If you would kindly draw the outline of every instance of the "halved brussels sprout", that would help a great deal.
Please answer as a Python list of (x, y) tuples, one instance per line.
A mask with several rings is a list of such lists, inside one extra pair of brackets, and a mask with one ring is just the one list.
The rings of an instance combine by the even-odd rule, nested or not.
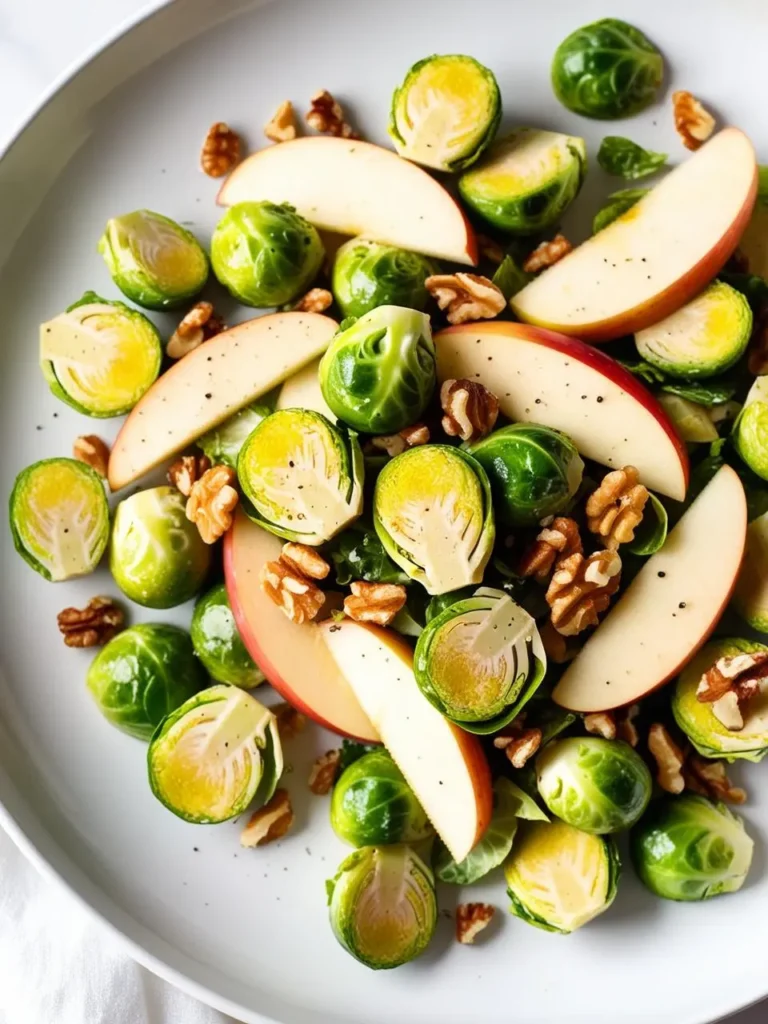
[(185, 515), (186, 499), (175, 488), (163, 486), (141, 491), (120, 502), (115, 513), (110, 550), (110, 569), (115, 581), (126, 596), (143, 606), (158, 609), (171, 608), (183, 603), (195, 595), (203, 584), (210, 565), (211, 549), (202, 540), (196, 526)]
[(53, 458), (35, 463), (20, 472), (16, 479), (10, 499), (9, 518), (12, 536), (16, 550), (32, 568), (48, 580), (58, 582), (90, 573), (96, 568), (104, 553), (109, 537), (109, 510), (103, 480), (97, 473), (82, 462), (67, 458)]
[(187, 821), (198, 824), (220, 823), (241, 814), (254, 800), (261, 806), (272, 797), (283, 770), (283, 757), (276, 717), (270, 710), (239, 687), (217, 684), (198, 693), (164, 719), (151, 740), (148, 753), (149, 779), (153, 794), (172, 812)]
[(737, 452), (746, 465), (764, 480), (768, 480), (768, 376), (759, 376), (755, 380), (747, 395), (744, 405), (734, 425), (732, 433), (732, 441)]
[(501, 94), (494, 73), (473, 58), (463, 55), (434, 55), (416, 62), (393, 94), (390, 117), (389, 132), (398, 153), (405, 158), (436, 170), (455, 171), (468, 167), (477, 160), (495, 136), (502, 114)]
[(273, 411), (268, 405), (257, 402), (243, 408), (233, 416), (198, 439), (196, 444), (210, 460), (213, 465), (224, 464), (235, 470), (240, 451), (246, 439), (257, 426)]
[(193, 234), (169, 218), (148, 210), (138, 211), (109, 220), (98, 246), (115, 284), (132, 301), (143, 307), (156, 310), (175, 308), (200, 292), (206, 283), (209, 271), (208, 257)]
[(162, 624), (140, 624), (125, 630), (109, 641), (93, 660), (87, 673), (87, 687), (105, 718), (122, 731), (148, 741), (161, 721), (206, 685), (207, 675), (195, 657), (190, 635), (180, 628)]
[(344, 770), (334, 788), (331, 803), (331, 824), (338, 837), (356, 847), (415, 842), (431, 837), (434, 831), (423, 809), (396, 764), (385, 750), (376, 750), (364, 755)]
[(265, 676), (246, 649), (238, 630), (224, 584), (220, 583), (199, 598), (196, 604), (190, 628), (194, 651), (211, 677), (218, 682), (227, 683), (245, 688), (255, 687), (264, 681)]
[(521, 128), (492, 145), (480, 163), (459, 177), (458, 187), (462, 198), (475, 212), (496, 228), (513, 234), (528, 235), (542, 231), (558, 223), (565, 210), (578, 193), (586, 173), (586, 146), (582, 138), (531, 128)]
[(256, 307), (273, 307), (292, 302), (309, 288), (320, 269), (324, 256), (324, 247), (317, 230), (288, 204), (279, 205), (266, 201), (256, 202), (241, 202), (230, 207), (215, 229), (211, 243), (211, 261), (216, 278), (242, 303)]
[(660, 404), (667, 413), (682, 440), (691, 443), (709, 443), (718, 439), (718, 432), (706, 407), (675, 394), (661, 392), (656, 397)]
[(565, 435), (551, 428), (534, 424), (519, 423), (503, 427), (470, 446), (468, 450), (486, 471), (492, 489), (494, 509), (501, 520), (513, 527), (536, 526), (542, 518), (561, 513), (568, 505), (580, 486), (583, 472), (583, 463), (573, 442)]
[(345, 317), (361, 317), (375, 308), (388, 305), (401, 306), (423, 312), (429, 298), (425, 285), (426, 278), (438, 272), (437, 264), (426, 256), (363, 238), (353, 238), (340, 247), (336, 254), (333, 268), (332, 283), (333, 294)]
[(752, 331), (753, 315), (746, 297), (725, 282), (715, 281), (696, 297), (677, 311), (655, 325), (640, 331), (635, 336), (635, 343), (640, 356), (670, 376), (687, 379), (700, 379), (714, 376), (734, 365), (744, 353)]
[(446, 717), (468, 731), (482, 734), (496, 732), (515, 717), (540, 686), (546, 672), (546, 654), (534, 619), (503, 591), (481, 586), (470, 597), (452, 604), (428, 624), (418, 639), (414, 657), (414, 671), (418, 685), (429, 701)]
[(433, 393), (436, 381), (435, 352), (428, 315), (399, 306), (379, 306), (335, 336), (320, 363), (319, 378), (324, 399), (335, 415), (356, 430), (377, 435), (394, 433), (414, 423), (423, 413)]
[(434, 933), (437, 917), (437, 906), (432, 870), (406, 845), (394, 845), (379, 847), (365, 847), (354, 852), (343, 861), (334, 879), (327, 883), (332, 928), (339, 943), (355, 958), (372, 969), (387, 969), (399, 966), (414, 959), (424, 952)]
[(106, 301), (92, 292), (88, 292), (65, 312), (40, 326), (40, 366), (53, 394), (82, 413), (96, 417), (111, 417), (126, 413), (134, 406), (158, 376), (162, 360), (162, 346), (158, 330), (144, 315), (120, 302)]
[(532, 821), (520, 826), (505, 868), (505, 877), (513, 914), (530, 924), (548, 931), (568, 934), (583, 926), (610, 907), (616, 895), (621, 866), (618, 851), (612, 838), (584, 832), (562, 821), (545, 822)]
[(550, 811), (569, 824), (586, 832), (597, 834), (613, 833), (632, 826), (643, 814), (651, 797), (652, 779), (645, 762), (627, 743), (597, 737), (570, 737), (549, 743), (536, 760), (537, 781), (539, 793)]
[(238, 476), (242, 490), (251, 504), (246, 510), (259, 524), (281, 537), (316, 547), (329, 540), (360, 515), (362, 508), (363, 461), (356, 434), (352, 432), (343, 433), (320, 414), (309, 410), (287, 409), (275, 412), (262, 421), (249, 436), (238, 457)]
[(698, 901), (722, 894), (738, 891), (742, 887), (751, 864), (754, 844), (746, 832), (741, 820), (722, 803), (713, 803), (698, 794), (685, 794), (656, 801), (631, 833), (631, 854), (636, 871), (642, 882), (654, 893), (663, 898), (679, 901)]
[(378, 476), (374, 494), (374, 523), (376, 531), (389, 555), (409, 576), (422, 584), (430, 594), (441, 594), (469, 584), (481, 582), (484, 569), (490, 558), (495, 537), (494, 516), (488, 479), (481, 465), (465, 452), (445, 445), (424, 445), (410, 449), (390, 460)]
[(745, 553), (733, 597), (733, 606), (740, 616), (753, 628), (762, 633), (768, 633), (768, 512), (748, 524), (746, 539)]

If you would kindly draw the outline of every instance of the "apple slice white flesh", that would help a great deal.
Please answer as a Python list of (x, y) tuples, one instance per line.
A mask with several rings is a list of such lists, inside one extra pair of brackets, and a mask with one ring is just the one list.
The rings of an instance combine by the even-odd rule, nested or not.
[(133, 482), (253, 401), (266, 393), (325, 351), (338, 326), (331, 318), (313, 313), (286, 312), (259, 317), (235, 326), (202, 345), (180, 360), (157, 380), (130, 413), (119, 433), (110, 456), (108, 475), (109, 487), (115, 491)]
[(501, 321), (466, 324), (445, 329), (435, 335), (438, 379), (463, 378), (481, 383), (498, 397), (501, 412), (512, 421), (540, 423), (567, 433), (584, 456), (612, 468), (634, 465), (646, 487), (680, 501), (685, 497), (689, 470), (687, 451), (664, 410), (643, 385), (634, 376), (602, 352), (575, 339), (523, 324)]
[(360, 141), (329, 137), (307, 137), (263, 149), (246, 158), (228, 177), (217, 196), (220, 205), (230, 206), (243, 201), (267, 201), (292, 204), (302, 216), (318, 227), (347, 235), (361, 235), (408, 250), (473, 266), (478, 261), (475, 234), (455, 199), (428, 173), (389, 150)]
[(752, 213), (757, 189), (757, 168), (754, 150), (746, 134), (735, 128), (725, 128), (676, 169), (626, 213), (539, 276), (511, 299), (512, 309), (521, 320), (594, 341), (606, 341), (653, 325), (684, 305), (718, 273), (737, 246)]
[(671, 531), (663, 548), (649, 559), (561, 678), (552, 695), (556, 703), (569, 710), (586, 713), (613, 709), (637, 701), (678, 674), (713, 631), (733, 592), (744, 552), (747, 523), (747, 509), (743, 485), (732, 468), (723, 466)]
[(318, 412), (325, 416), (332, 422), (336, 422), (336, 417), (326, 404), (320, 387), (318, 373), (320, 360), (314, 360), (286, 380), (279, 392), (276, 404), (276, 409), (300, 408)]
[(329, 652), (318, 624), (295, 625), (263, 591), (259, 583), (259, 573), (266, 562), (279, 559), (283, 541), (254, 523), (240, 510), (224, 541), (224, 568), (228, 596), (239, 632), (247, 649), (274, 688), (299, 711), (328, 729), (370, 743), (379, 742), (379, 736)]
[(383, 742), (413, 790), (439, 835), (456, 861), (463, 860), (485, 832), (492, 812), (491, 778), (485, 755), (477, 739), (449, 722), (426, 699), (417, 686), (412, 669), (412, 650), (394, 631), (347, 620), (323, 624), (321, 628), (329, 651), (379, 733)]

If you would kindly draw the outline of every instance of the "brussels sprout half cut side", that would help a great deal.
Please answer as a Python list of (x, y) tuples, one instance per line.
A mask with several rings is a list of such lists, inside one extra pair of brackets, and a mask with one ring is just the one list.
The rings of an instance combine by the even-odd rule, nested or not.
[(222, 464), (228, 466), (236, 471), (239, 454), (244, 442), (252, 432), (273, 410), (262, 402), (249, 405), (221, 424), (200, 437), (196, 443), (213, 465)]
[(410, 449), (390, 460), (378, 476), (374, 494), (374, 523), (377, 534), (391, 558), (412, 578), (421, 583), (430, 594), (442, 594), (466, 585), (481, 582), (484, 569), (490, 558), (495, 537), (495, 527), (488, 479), (481, 465), (464, 451), (443, 445), (424, 445)]
[(437, 918), (437, 904), (432, 871), (408, 845), (394, 845), (378, 847), (365, 847), (354, 852), (343, 861), (334, 879), (327, 883), (332, 928), (339, 943), (360, 962), (373, 969), (390, 969), (411, 961), (424, 952), (434, 934)]
[(739, 615), (753, 628), (764, 634), (768, 634), (768, 512), (751, 521), (747, 528), (745, 555), (737, 581), (733, 598), (733, 606)]
[(283, 758), (276, 718), (270, 710), (240, 688), (219, 684), (201, 691), (168, 716), (156, 730), (148, 749), (148, 770), (152, 792), (173, 813), (191, 823), (208, 824), (223, 822), (242, 813), (254, 800), (261, 806), (272, 797), (283, 770)]
[(426, 278), (439, 272), (436, 262), (423, 255), (364, 238), (352, 238), (337, 250), (333, 268), (331, 289), (344, 317), (361, 317), (378, 307), (389, 305), (405, 307), (418, 311), (424, 311), (429, 298), (425, 285)]
[(356, 433), (334, 427), (323, 415), (309, 410), (287, 409), (277, 411), (263, 420), (249, 436), (242, 448), (238, 460), (238, 476), (242, 490), (251, 505), (245, 505), (246, 512), (262, 526), (281, 537), (316, 547), (329, 540), (360, 515), (362, 508), (363, 459)]
[(535, 234), (557, 224), (565, 210), (579, 192), (586, 173), (586, 146), (582, 138), (530, 128), (520, 128), (505, 138), (495, 142), (477, 165), (459, 177), (458, 186), (462, 198), (480, 217), (499, 230), (517, 235)]
[(55, 458), (37, 462), (21, 471), (16, 479), (9, 501), (9, 520), (13, 541), (17, 551), (33, 569), (49, 581), (58, 582), (90, 573), (95, 570), (103, 555), (109, 539), (109, 509), (103, 480), (96, 472), (82, 462), (67, 458)]
[(411, 67), (402, 83), (393, 94), (390, 118), (389, 133), (400, 156), (436, 170), (453, 171), (464, 169), (476, 161), (495, 136), (502, 114), (501, 94), (495, 77), (490, 70), (471, 57), (463, 55), (434, 55), (419, 61)]
[(744, 405), (733, 427), (732, 440), (738, 454), (745, 464), (764, 480), (768, 480), (768, 376), (759, 376), (755, 380), (747, 395)]
[(264, 682), (265, 676), (246, 649), (238, 630), (228, 598), (225, 583), (219, 583), (201, 596), (196, 603), (190, 628), (195, 653), (211, 678), (218, 682), (227, 683), (249, 689)]

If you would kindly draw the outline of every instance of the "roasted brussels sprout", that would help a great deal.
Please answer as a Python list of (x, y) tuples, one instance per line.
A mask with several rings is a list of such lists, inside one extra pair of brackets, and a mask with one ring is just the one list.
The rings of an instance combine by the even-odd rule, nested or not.
[(378, 535), (389, 555), (409, 576), (422, 584), (430, 594), (441, 594), (469, 584), (481, 582), (484, 569), (491, 555), (495, 536), (494, 518), (489, 483), (483, 467), (464, 451), (442, 445), (425, 445), (410, 449), (390, 460), (378, 476), (374, 494), (374, 524)]
[(324, 248), (317, 230), (289, 205), (263, 201), (238, 203), (231, 207), (217, 225), (211, 241), (211, 263), (217, 279), (242, 303), (256, 307), (279, 306), (293, 301), (308, 289), (320, 269), (324, 256)]
[(315, 546), (329, 540), (355, 519), (362, 510), (362, 456), (356, 434), (338, 429), (319, 413), (298, 409), (288, 409), (275, 412), (262, 421), (249, 436), (238, 457), (238, 477), (244, 494), (251, 504), (245, 506), (247, 512), (262, 526), (281, 537)]
[(698, 901), (739, 890), (743, 885), (751, 864), (754, 844), (746, 832), (741, 820), (722, 803), (713, 803), (700, 795), (685, 794), (656, 801), (631, 833), (631, 854), (635, 869), (642, 882), (654, 893), (663, 898), (679, 901)]
[(610, 195), (608, 203), (595, 215), (592, 227), (593, 235), (602, 230), (629, 211), (635, 204), (650, 191), (645, 188), (620, 190)]
[(394, 433), (414, 423), (423, 413), (432, 395), (436, 383), (435, 354), (428, 315), (399, 306), (380, 306), (335, 336), (320, 363), (319, 377), (324, 399), (336, 416), (356, 430), (377, 435)]
[(115, 513), (110, 550), (110, 568), (115, 581), (128, 598), (146, 607), (157, 609), (167, 609), (183, 603), (195, 595), (203, 584), (210, 565), (210, 549), (202, 540), (196, 526), (185, 517), (186, 500), (175, 488), (163, 486), (141, 491), (120, 502)]
[(21, 471), (17, 477), (10, 497), (9, 518), (13, 541), (17, 551), (33, 569), (48, 580), (58, 582), (92, 572), (101, 560), (109, 538), (109, 510), (103, 481), (97, 473), (82, 462), (66, 458), (55, 458), (37, 462)]
[(172, 625), (154, 624), (140, 624), (124, 630), (107, 643), (92, 661), (87, 674), (87, 686), (104, 717), (119, 729), (140, 739), (149, 740), (160, 722), (206, 685), (207, 675), (194, 655), (192, 642), (188, 633)]
[(768, 635), (768, 513), (764, 513), (749, 523), (747, 530), (745, 553), (733, 597), (733, 606), (740, 616), (753, 628)]
[(458, 187), (463, 200), (481, 217), (497, 229), (517, 235), (528, 235), (543, 231), (559, 222), (564, 211), (579, 192), (586, 172), (586, 145), (581, 138), (530, 128), (521, 128), (493, 144), (480, 162), (459, 178)]
[(437, 273), (437, 265), (428, 257), (389, 245), (362, 238), (354, 238), (342, 245), (337, 252), (333, 266), (332, 283), (333, 294), (345, 317), (361, 317), (378, 307), (392, 305), (423, 311), (429, 298), (425, 285), (426, 278)]
[(225, 585), (221, 582), (198, 599), (193, 615), (190, 630), (195, 652), (210, 676), (217, 681), (251, 689), (264, 681), (264, 675), (246, 649), (239, 632), (228, 599)]
[(638, 144), (627, 138), (619, 136), (606, 136), (601, 142), (597, 158), (598, 164), (606, 173), (630, 180), (636, 180), (652, 174), (665, 166), (668, 154), (647, 150)]
[(98, 246), (114, 282), (130, 300), (145, 308), (160, 310), (177, 307), (201, 291), (206, 283), (209, 272), (208, 258), (194, 235), (169, 218), (147, 210), (140, 210), (109, 220)]
[(768, 376), (759, 376), (755, 380), (747, 395), (744, 405), (733, 427), (732, 438), (736, 451), (749, 468), (764, 480), (768, 480)]
[(58, 398), (84, 414), (96, 417), (111, 417), (129, 412), (158, 376), (162, 359), (162, 345), (156, 328), (144, 315), (120, 302), (110, 302), (88, 291), (82, 298), (57, 317), (40, 326), (40, 365), (51, 391)]
[(395, 845), (379, 847), (365, 847), (352, 853), (342, 862), (334, 879), (327, 883), (332, 928), (339, 943), (355, 958), (372, 969), (394, 968), (414, 959), (424, 952), (434, 933), (437, 917), (437, 905), (432, 871), (407, 845)]
[(653, 103), (663, 81), (664, 65), (660, 51), (637, 29), (620, 19), (606, 18), (590, 24), (572, 33), (560, 44), (555, 53), (551, 73), (554, 92), (562, 104), (575, 113), (597, 119), (611, 120), (627, 117), (640, 112)]
[(675, 394), (661, 392), (656, 396), (659, 403), (666, 412), (683, 441), (691, 443), (710, 443), (718, 439), (719, 435), (715, 424), (706, 407)]
[(399, 154), (412, 161), (437, 170), (456, 171), (467, 167), (476, 161), (495, 136), (502, 114), (501, 94), (495, 77), (491, 71), (467, 55), (434, 55), (419, 61), (411, 67), (402, 83), (393, 94), (390, 118), (389, 133)]
[(196, 443), (213, 465), (224, 464), (236, 470), (239, 453), (247, 437), (273, 410), (267, 405), (257, 402), (244, 408), (223, 423), (200, 437)]
[(485, 470), (490, 481), (495, 511), (501, 520), (512, 527), (535, 526), (543, 518), (560, 513), (566, 508), (578, 490), (582, 479), (583, 463), (573, 442), (565, 434), (541, 425), (520, 423), (502, 427), (469, 447), (469, 451)]

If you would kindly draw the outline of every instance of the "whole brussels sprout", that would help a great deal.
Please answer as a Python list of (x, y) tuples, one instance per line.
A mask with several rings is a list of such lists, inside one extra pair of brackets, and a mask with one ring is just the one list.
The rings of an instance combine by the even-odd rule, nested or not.
[(105, 718), (118, 728), (132, 736), (148, 741), (161, 721), (206, 685), (206, 674), (194, 654), (192, 642), (188, 633), (174, 626), (157, 624), (141, 624), (127, 629), (116, 636), (99, 652), (90, 665), (87, 676), (87, 687)]
[(735, 588), (733, 599), (733, 605), (738, 614), (753, 628), (764, 634), (768, 634), (768, 513), (764, 513), (748, 524), (746, 539), (745, 554)]
[(223, 423), (208, 432), (198, 439), (196, 443), (213, 465), (222, 464), (236, 470), (240, 451), (245, 441), (252, 432), (273, 410), (262, 402), (256, 402), (244, 408)]
[(431, 397), (436, 383), (435, 354), (428, 315), (398, 306), (380, 306), (335, 336), (320, 363), (319, 377), (324, 399), (335, 415), (357, 431), (378, 435), (395, 433), (419, 420)]
[(175, 488), (163, 486), (138, 492), (119, 503), (115, 514), (110, 550), (110, 569), (117, 584), (126, 596), (143, 606), (156, 609), (170, 608), (183, 603), (195, 595), (203, 583), (210, 567), (211, 549), (203, 541), (195, 525), (186, 518), (186, 499)]
[(354, 238), (342, 245), (337, 252), (333, 267), (332, 286), (334, 296), (345, 317), (362, 317), (376, 307), (390, 305), (406, 307), (423, 312), (429, 298), (425, 285), (426, 278), (439, 272), (435, 262), (425, 256), (382, 243), (362, 238)]
[(572, 33), (560, 44), (555, 53), (551, 73), (553, 89), (561, 103), (575, 113), (597, 119), (619, 119), (638, 113), (653, 103), (663, 81), (664, 65), (660, 52), (638, 29), (620, 19), (606, 18), (590, 24)]
[(279, 205), (266, 201), (237, 203), (228, 210), (215, 229), (211, 243), (211, 261), (216, 278), (242, 303), (256, 307), (271, 307), (290, 303), (308, 289), (320, 269), (324, 256), (324, 248), (317, 230), (288, 204)]
[(331, 824), (338, 837), (356, 847), (418, 841), (433, 836), (434, 832), (425, 813), (399, 769), (386, 751), (377, 750), (366, 754), (343, 771), (334, 788), (331, 803)]
[(200, 292), (206, 283), (209, 272), (208, 258), (194, 235), (172, 220), (149, 210), (140, 210), (109, 220), (98, 246), (114, 282), (130, 300), (145, 308), (158, 310), (175, 308)]
[(743, 822), (722, 803), (713, 803), (698, 794), (685, 794), (656, 801), (631, 833), (631, 855), (637, 873), (643, 883), (654, 893), (663, 898), (679, 901), (698, 901), (739, 890), (743, 885), (751, 864), (754, 844), (744, 829)]
[(750, 469), (764, 480), (768, 480), (768, 377), (758, 375), (747, 395), (744, 405), (733, 427), (732, 441), (739, 456)]
[(246, 688), (256, 687), (266, 678), (246, 649), (238, 630), (228, 598), (225, 585), (221, 582), (198, 599), (193, 615), (190, 630), (195, 652), (210, 676), (216, 681)]
[(564, 511), (580, 487), (583, 471), (583, 463), (573, 442), (559, 431), (541, 425), (520, 423), (502, 427), (469, 447), (470, 454), (482, 465), (490, 480), (494, 508), (500, 519), (512, 527), (536, 526), (542, 518)]

